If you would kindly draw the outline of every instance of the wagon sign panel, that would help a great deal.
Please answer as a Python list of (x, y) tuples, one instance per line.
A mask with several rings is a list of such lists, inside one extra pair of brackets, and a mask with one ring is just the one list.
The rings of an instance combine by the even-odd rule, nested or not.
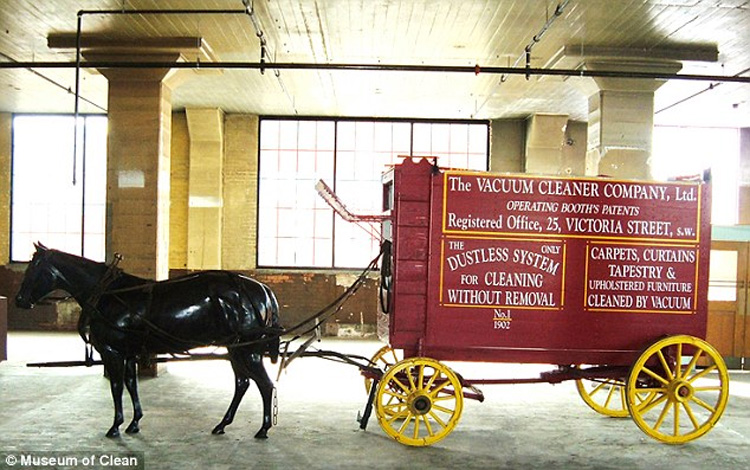
[[(570, 363), (629, 363), (646, 344), (662, 335), (679, 333), (705, 337), (707, 303), (706, 298), (710, 230), (709, 211), (710, 185), (700, 182), (652, 182), (594, 178), (541, 177), (447, 170), (432, 173), (430, 193), (429, 264), (423, 347), (432, 357), (471, 360)], [(423, 165), (407, 163), (396, 171), (423, 172)]]

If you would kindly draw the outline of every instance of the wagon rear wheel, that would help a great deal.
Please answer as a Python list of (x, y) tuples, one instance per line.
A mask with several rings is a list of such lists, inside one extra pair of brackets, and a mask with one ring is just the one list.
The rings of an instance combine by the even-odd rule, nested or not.
[(425, 446), (433, 444), (447, 436), (457, 426), (463, 407), (463, 395), (460, 380), (454, 372), (439, 362), (428, 358), (411, 358), (399, 362), (390, 367), (378, 385), (376, 404), (376, 412), (380, 425), (387, 434), (400, 443), (412, 446)]
[[(603, 378), (601, 379), (576, 379), (576, 386), (579, 394), (585, 403), (591, 408), (601, 414), (612, 417), (619, 418), (625, 418), (630, 416), (630, 412), (627, 406), (626, 393), (626, 378), (621, 379), (609, 378)], [(649, 401), (655, 395), (651, 393), (649, 394), (643, 394), (638, 396), (640, 406)]]
[(579, 394), (585, 403), (591, 408), (601, 414), (612, 417), (620, 418), (629, 416), (629, 412), (627, 408), (624, 382), (620, 380), (610, 379), (595, 380), (581, 379), (576, 379), (576, 386)]
[(650, 436), (665, 443), (680, 444), (693, 440), (707, 433), (718, 421), (727, 405), (729, 377), (725, 363), (718, 351), (705, 341), (692, 336), (680, 335), (659, 340), (647, 349), (633, 365), (626, 384), (626, 401), (632, 417), (640, 429)]

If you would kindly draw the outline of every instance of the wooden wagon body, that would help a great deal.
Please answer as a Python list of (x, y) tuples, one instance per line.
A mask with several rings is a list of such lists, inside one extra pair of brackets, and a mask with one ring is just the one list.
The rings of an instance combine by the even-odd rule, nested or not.
[[(710, 183), (700, 180), (664, 182), (578, 177), (537, 176), (440, 169), (431, 159), (406, 159), (384, 174), (384, 205), (389, 214), (382, 231), (393, 247), (387, 257), (385, 305), (389, 350), (403, 350), (404, 359), (388, 371), (381, 381), (377, 409), (381, 425), (394, 438), (410, 445), (427, 445), (445, 436), (454, 426), (452, 419), (460, 414), (460, 402), (447, 407), (451, 412), (432, 423), (431, 398), (475, 395), (475, 384), (576, 380), (583, 399), (595, 410), (613, 416), (631, 416), (646, 433), (667, 443), (682, 443), (704, 434), (713, 426), (726, 405), (728, 376), (722, 358), (705, 340), (710, 242)], [(440, 361), (468, 361), (554, 364), (558, 370), (533, 380), (455, 379)], [(718, 373), (719, 386), (702, 382)], [(425, 391), (439, 383), (434, 396)]]

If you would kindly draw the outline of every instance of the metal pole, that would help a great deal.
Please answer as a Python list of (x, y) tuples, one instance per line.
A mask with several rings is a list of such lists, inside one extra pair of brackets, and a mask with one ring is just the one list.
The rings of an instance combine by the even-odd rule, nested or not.
[[(750, 76), (734, 75), (730, 76), (718, 75), (664, 73), (656, 72), (637, 72), (573, 69), (560, 69), (515, 67), (446, 66), (432, 65), (366, 64), (277, 63), (242, 62), (131, 62), (96, 61), (81, 62), (80, 67), (89, 68), (131, 69), (136, 68), (153, 69), (157, 68), (190, 69), (256, 70), (261, 68), (277, 70), (312, 70), (335, 71), (374, 71), (422, 73), (435, 73), (500, 74), (546, 76), (629, 78), (720, 82), (750, 83)], [(0, 69), (29, 68), (69, 69), (77, 66), (75, 62), (0, 62)]]

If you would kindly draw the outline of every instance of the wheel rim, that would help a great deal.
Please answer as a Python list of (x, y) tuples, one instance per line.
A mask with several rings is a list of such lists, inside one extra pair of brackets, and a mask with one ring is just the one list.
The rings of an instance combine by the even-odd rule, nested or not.
[[(630, 413), (627, 405), (625, 380), (611, 378), (604, 379), (576, 379), (576, 386), (579, 394), (585, 403), (591, 408), (599, 413), (610, 417), (619, 418), (629, 417)], [(654, 394), (638, 394), (639, 406), (650, 401)]]
[[(375, 353), (371, 359), (371, 364), (374, 366), (386, 371), (400, 360), (399, 356), (395, 350), (387, 345), (381, 348)], [(364, 380), (366, 393), (369, 393), (372, 385), (373, 379), (366, 376)]]
[(578, 392), (585, 403), (591, 408), (601, 414), (612, 417), (620, 418), (629, 416), (629, 412), (627, 408), (624, 382), (613, 379), (593, 380), (581, 379), (577, 379), (576, 384)]
[[(701, 339), (685, 335), (664, 338), (647, 349), (638, 359), (631, 370), (626, 387), (627, 403), (632, 417), (640, 429), (650, 436), (665, 443), (680, 444), (693, 440), (707, 433), (718, 421), (727, 405), (729, 377), (725, 363), (716, 349)], [(692, 349), (692, 356), (686, 354)]]
[(463, 397), (461, 385), (457, 375), (438, 361), (426, 358), (412, 358), (400, 362), (391, 367), (380, 382), (377, 392), (376, 413), (381, 426), (388, 435), (397, 441), (410, 446), (425, 446), (430, 445), (444, 438), (455, 428), (461, 415), (463, 404)]

